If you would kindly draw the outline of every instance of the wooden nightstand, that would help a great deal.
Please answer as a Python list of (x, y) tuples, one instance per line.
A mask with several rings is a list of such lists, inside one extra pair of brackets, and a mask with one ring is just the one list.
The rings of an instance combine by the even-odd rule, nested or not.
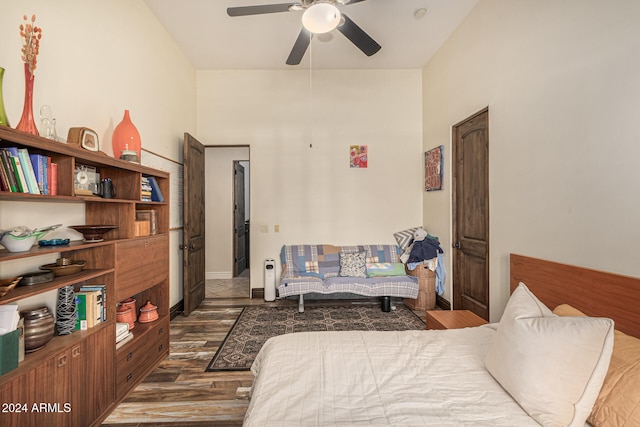
[(427, 329), (451, 329), (480, 326), (489, 322), (481, 318), (469, 310), (432, 310), (434, 311), (426, 311)]

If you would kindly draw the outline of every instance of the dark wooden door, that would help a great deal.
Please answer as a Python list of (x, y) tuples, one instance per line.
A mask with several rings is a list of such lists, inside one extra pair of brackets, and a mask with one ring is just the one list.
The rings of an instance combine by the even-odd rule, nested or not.
[(489, 163), (488, 108), (453, 126), (453, 247), (453, 291), (454, 309), (468, 309), (485, 319), (489, 321), (489, 192), (488, 171)]
[(202, 302), (205, 296), (205, 211), (204, 146), (189, 134), (185, 132), (184, 141), (184, 186), (183, 193), (184, 197), (183, 214), (184, 218), (183, 241), (183, 287), (184, 309), (183, 313), (186, 317)]
[(245, 169), (238, 161), (234, 161), (234, 191), (233, 196), (234, 212), (233, 211), (234, 220), (234, 276), (238, 276), (247, 267), (246, 258), (246, 249), (245, 206)]

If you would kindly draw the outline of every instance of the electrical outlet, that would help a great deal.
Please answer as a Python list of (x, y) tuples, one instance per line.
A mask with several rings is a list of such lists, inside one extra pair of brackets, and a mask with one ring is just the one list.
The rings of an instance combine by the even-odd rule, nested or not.
[(275, 224), (277, 225), (274, 225), (274, 233), (279, 233), (280, 229), (280, 228), (279, 224)]

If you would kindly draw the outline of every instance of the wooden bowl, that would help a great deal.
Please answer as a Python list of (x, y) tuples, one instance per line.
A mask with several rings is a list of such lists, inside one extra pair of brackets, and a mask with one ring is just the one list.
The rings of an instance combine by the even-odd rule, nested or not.
[(86, 261), (75, 261), (71, 264), (65, 265), (58, 265), (54, 263), (40, 266), (40, 269), (44, 270), (48, 270), (52, 272), (56, 277), (69, 275), (77, 273), (81, 271), (84, 267)]
[(69, 226), (67, 227), (77, 231), (84, 235), (84, 242), (98, 242), (103, 240), (103, 235), (108, 232), (116, 228), (116, 225), (79, 225), (75, 226)]
[(0, 298), (3, 297), (15, 287), (19, 282), (22, 278), (22, 276), (18, 277), (5, 279), (0, 279)]

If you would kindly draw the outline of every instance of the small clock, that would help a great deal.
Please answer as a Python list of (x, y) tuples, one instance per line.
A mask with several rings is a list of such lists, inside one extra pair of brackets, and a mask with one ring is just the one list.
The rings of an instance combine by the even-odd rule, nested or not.
[(76, 181), (79, 185), (80, 186), (84, 186), (88, 184), (89, 180), (87, 172), (84, 170), (78, 170), (75, 177)]
[(99, 141), (98, 136), (96, 132), (88, 128), (84, 127), (75, 127), (69, 129), (67, 141), (68, 145), (69, 144), (77, 145), (89, 151), (95, 152), (99, 151)]

